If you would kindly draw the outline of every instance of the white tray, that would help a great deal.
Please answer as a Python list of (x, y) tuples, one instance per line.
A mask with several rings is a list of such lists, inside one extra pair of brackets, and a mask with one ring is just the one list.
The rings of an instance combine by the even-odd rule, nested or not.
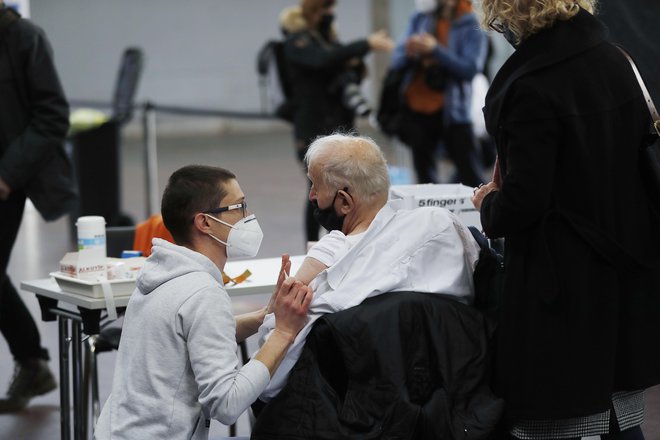
[[(94, 298), (103, 298), (104, 296), (100, 282), (85, 280), (74, 278), (60, 272), (53, 272), (49, 274), (52, 276), (63, 291), (74, 293)], [(112, 280), (108, 281), (113, 293), (113, 297), (130, 296), (135, 289), (136, 281), (132, 279), (125, 280)]]

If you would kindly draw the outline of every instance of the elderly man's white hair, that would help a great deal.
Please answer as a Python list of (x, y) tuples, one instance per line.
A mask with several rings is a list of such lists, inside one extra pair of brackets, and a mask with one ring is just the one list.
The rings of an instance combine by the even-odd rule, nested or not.
[(347, 134), (334, 134), (317, 138), (310, 146), (305, 156), (305, 162), (308, 168), (319, 165), (323, 182), (331, 188), (341, 189), (347, 186), (351, 189), (351, 193), (368, 203), (375, 201), (386, 203), (390, 185), (389, 176), (386, 160), (379, 146), (369, 137)]

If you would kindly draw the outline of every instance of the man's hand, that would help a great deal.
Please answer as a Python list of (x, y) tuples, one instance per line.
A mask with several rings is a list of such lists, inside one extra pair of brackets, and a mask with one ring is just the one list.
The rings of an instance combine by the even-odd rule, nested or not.
[[(281, 282), (273, 296), (272, 309), (275, 315), (275, 328), (254, 358), (264, 364), (268, 368), (271, 378), (293, 342), (300, 331), (308, 321), (307, 313), (313, 297), (311, 289), (292, 277), (288, 277)], [(287, 265), (286, 260), (289, 256), (283, 255), (283, 270)]]
[(372, 50), (380, 52), (390, 52), (394, 49), (395, 45), (394, 41), (390, 38), (384, 30), (380, 30), (376, 32), (371, 34), (367, 39), (369, 45)]
[(482, 184), (478, 187), (474, 188), (474, 193), (472, 199), (471, 199), (477, 211), (480, 211), (481, 205), (484, 199), (490, 192), (499, 190), (499, 186), (494, 182), (491, 182), (485, 185)]
[(288, 277), (276, 292), (272, 308), (275, 315), (276, 324), (275, 331), (283, 335), (292, 343), (297, 335), (307, 322), (307, 313), (314, 294), (309, 287), (292, 277)]
[(11, 189), (7, 183), (0, 176), (0, 200), (7, 200), (11, 192)]
[(268, 305), (266, 309), (266, 314), (273, 312), (273, 305), (276, 297), (285, 279), (289, 277), (291, 265), (290, 259), (289, 255), (285, 253), (281, 257), (281, 268), (278, 277), (275, 290), (272, 295), (269, 301)]

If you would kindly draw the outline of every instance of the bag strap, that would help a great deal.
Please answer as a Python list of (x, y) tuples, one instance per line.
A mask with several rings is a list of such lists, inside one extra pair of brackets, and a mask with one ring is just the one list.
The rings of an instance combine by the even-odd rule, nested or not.
[(618, 45), (616, 46), (623, 54), (626, 58), (630, 64), (632, 68), (638, 83), (641, 89), (645, 99), (650, 114), (653, 121), (653, 125), (658, 135), (660, 136), (660, 116), (651, 98), (650, 94), (636, 65), (631, 56), (625, 49)]

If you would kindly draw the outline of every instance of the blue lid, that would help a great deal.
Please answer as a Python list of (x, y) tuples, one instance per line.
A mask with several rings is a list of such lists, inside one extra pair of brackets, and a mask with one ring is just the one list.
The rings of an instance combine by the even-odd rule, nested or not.
[(121, 258), (130, 258), (142, 256), (142, 252), (138, 250), (123, 250), (121, 254)]

